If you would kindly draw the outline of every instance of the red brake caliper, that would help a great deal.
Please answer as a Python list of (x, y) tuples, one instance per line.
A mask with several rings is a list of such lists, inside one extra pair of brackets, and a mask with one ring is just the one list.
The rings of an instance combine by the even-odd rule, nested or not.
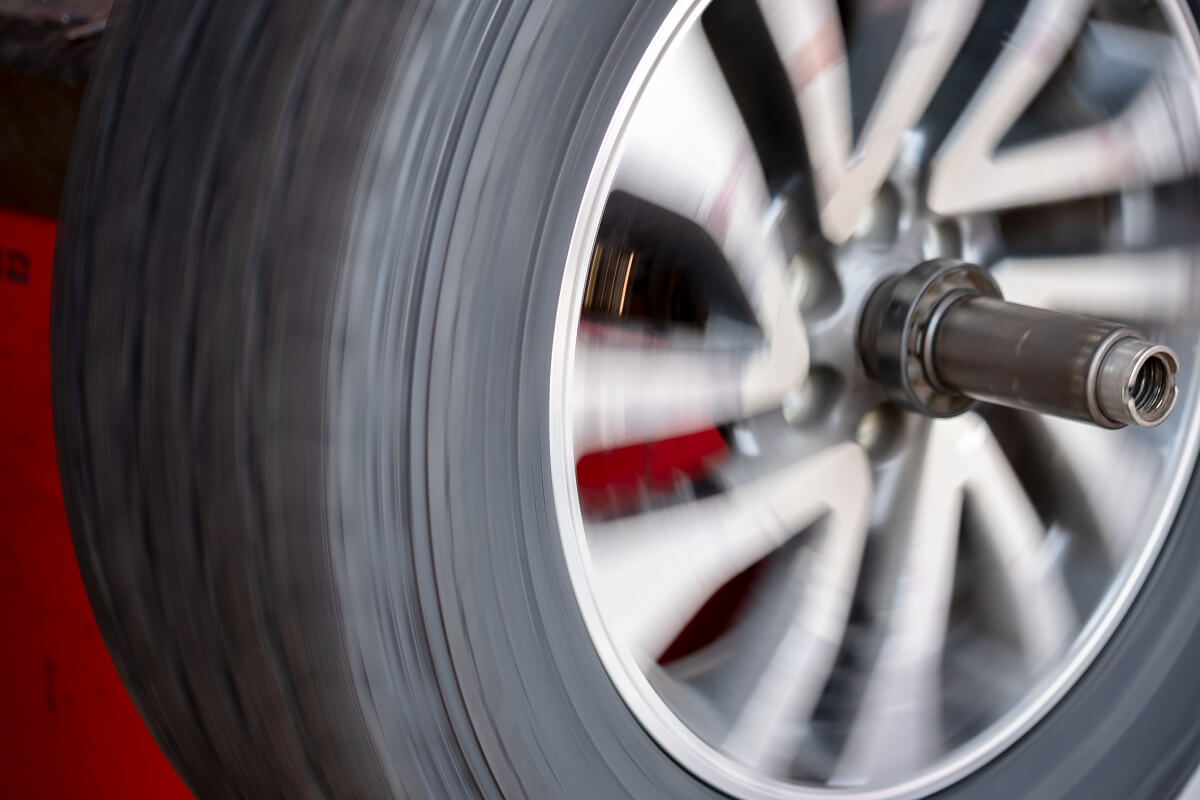
[(702, 477), (727, 455), (728, 448), (718, 429), (710, 428), (693, 434), (584, 455), (577, 463), (577, 477), (581, 506), (586, 516), (604, 517), (636, 506), (645, 492), (670, 492), (680, 478), (696, 479)]
[[(704, 477), (730, 453), (728, 447), (718, 429), (710, 428), (692, 434), (585, 455), (577, 462), (577, 478), (581, 507), (586, 516), (601, 518), (636, 511), (646, 493), (672, 491), (681, 478), (696, 480)], [(711, 598), (660, 657), (660, 663), (670, 663), (690, 654), (713, 642), (732, 627), (734, 619), (745, 604), (756, 568), (752, 567), (728, 583)]]

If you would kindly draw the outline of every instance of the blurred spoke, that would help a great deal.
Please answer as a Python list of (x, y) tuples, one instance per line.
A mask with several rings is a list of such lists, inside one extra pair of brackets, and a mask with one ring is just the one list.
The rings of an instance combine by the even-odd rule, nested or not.
[(776, 48), (788, 74), (800, 110), (809, 157), (822, 207), (836, 193), (851, 154), (852, 136), (850, 81), (845, 41), (836, 0), (758, 0)]
[(796, 93), (819, 195), (822, 228), (829, 240), (840, 244), (850, 236), (877, 193), (899, 153), (903, 136), (918, 122), (971, 29), (983, 0), (957, 0), (953, 3), (917, 0), (857, 147), (852, 142), (850, 83), (845, 41), (835, 0), (761, 0), (763, 13)]
[(770, 338), (787, 267), (781, 246), (770, 227), (770, 196), (748, 131), (702, 29), (698, 25), (668, 51), (641, 99), (627, 130), (613, 189), (630, 193), (695, 222), (707, 231), (722, 250)]
[(1084, 424), (1052, 417), (1042, 417), (1030, 421), (1064, 462), (1055, 469), (1067, 469), (1076, 479), (1095, 522), (1111, 563), (1122, 564), (1130, 553), (1139, 546), (1137, 535), (1148, 523), (1147, 515), (1153, 511), (1142, 504), (1153, 495), (1154, 485), (1161, 480), (1162, 454), (1136, 430), (1107, 431)]
[[(864, 453), (857, 445), (841, 444), (754, 482), (687, 505), (652, 511), (617, 521), (588, 525), (589, 541), (601, 602), (615, 634), (629, 642), (636, 652), (651, 660), (657, 657), (701, 607), (722, 585), (825, 516), (830, 530), (856, 531), (869, 504), (870, 470)], [(813, 609), (809, 621), (820, 636), (838, 636), (836, 620), (826, 609)], [(841, 572), (816, 582), (812, 591), (833, 598)], [(842, 551), (831, 560), (829, 569), (844, 569)]]
[[(1031, 0), (1004, 51), (966, 108), (933, 161), (927, 203), (938, 214), (949, 215), (990, 208), (996, 197), (1015, 196), (1025, 191), (1024, 173), (999, 170), (993, 163), (993, 156), (1002, 139), (1059, 65), (1081, 28), (1094, 0)], [(1059, 174), (1056, 166), (1050, 174)]]
[[(770, 197), (750, 136), (702, 29), (698, 26), (671, 48), (639, 103), (624, 142), (614, 186), (695, 222), (705, 229), (721, 249), (747, 297), (768, 345), (771, 388), (798, 383), (807, 372), (809, 355), (806, 333), (792, 306), (786, 259), (770, 218)], [(748, 408), (759, 409), (757, 398), (751, 396)]]
[(959, 419), (931, 424), (923, 448), (915, 447), (905, 465), (909, 487), (897, 495), (898, 505), (890, 516), (896, 526), (888, 534), (897, 538), (883, 576), (886, 593), (877, 601), (885, 618), (882, 644), (837, 770), (839, 783), (880, 782), (903, 777), (940, 754), (942, 748), (941, 711), (941, 663), (954, 575), (963, 498), (964, 463), (959, 444), (970, 432)]
[(723, 745), (731, 754), (772, 774), (783, 775), (796, 753), (796, 744), (830, 676), (844, 632), (857, 580), (866, 533), (870, 486), (864, 475), (838, 485), (843, 513), (833, 514), (791, 558), (778, 565), (766, 581), (768, 585), (746, 619), (741, 622), (735, 642), (737, 657), (729, 660), (718, 674), (711, 677), (716, 703), (734, 720)]
[(577, 350), (574, 380), (576, 452), (580, 454), (666, 438), (711, 427), (778, 406), (792, 376), (776, 369), (768, 352), (706, 349), (703, 338), (676, 336), (661, 347), (612, 344), (581, 338)]
[(956, 204), (931, 194), (931, 201), (941, 213), (990, 210), (1040, 204), (1113, 192), (1122, 189), (1172, 181), (1194, 173), (1200, 164), (1200, 106), (1195, 79), (1170, 71), (1150, 83), (1127, 110), (1112, 121), (1004, 150), (973, 171), (969, 196), (964, 192)]
[(1200, 313), (1200, 249), (1193, 246), (1158, 251), (1035, 258), (1011, 258), (997, 264), (993, 270), (1007, 300), (1023, 304), (1132, 323), (1146, 322), (1172, 325), (1196, 321)]
[(1022, 651), (1030, 668), (1036, 670), (1048, 664), (1067, 647), (1078, 627), (1075, 611), (1063, 577), (1054, 560), (1046, 538), (1046, 531), (1030, 499), (992, 433), (981, 420), (975, 419), (977, 437), (968, 456), (970, 468), (966, 483), (968, 511), (996, 570), (1003, 594), (993, 599), (993, 607), (1010, 616)]

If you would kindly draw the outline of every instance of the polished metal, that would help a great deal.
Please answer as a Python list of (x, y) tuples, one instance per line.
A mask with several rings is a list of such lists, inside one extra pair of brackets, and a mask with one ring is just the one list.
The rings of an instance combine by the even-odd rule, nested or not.
[[(1200, 40), (1187, 4), (1076, 0), (944, 0), (845, 4), (832, 0), (683, 0), (672, 6), (614, 112), (582, 197), (561, 290), (552, 356), (548, 447), (554, 503), (570, 585), (600, 662), (636, 721), (678, 765), (725, 796), (758, 800), (911, 800), (928, 797), (988, 764), (1041, 720), (1078, 681), (1116, 630), (1166, 541), (1200, 445), (1200, 389), (1186, 379), (1168, 417), (1167, 374), (1193, 375), (1200, 366), (1200, 180)], [(914, 265), (942, 258), (978, 264), (1008, 302), (1116, 322), (1179, 355), (1121, 337), (1098, 363), (1095, 401), (1107, 419), (1129, 422), (1124, 431), (991, 405), (946, 420), (905, 412), (860, 359), (863, 310), (874, 289)], [(604, 489), (620, 501), (596, 507), (581, 466), (591, 461), (651, 464), (655, 478)], [(684, 469), (643, 454), (698, 432), (725, 448)], [(956, 304), (933, 304), (927, 324), (944, 329)], [(669, 260), (645, 251), (647, 235), (673, 244)], [(712, 623), (710, 605), (731, 602), (738, 612)], [(680, 646), (699, 623), (717, 638)], [(921, 358), (916, 363), (944, 388), (947, 379)], [(646, 208), (614, 224), (633, 202)]]
[(1168, 347), (1149, 343), (1138, 337), (1124, 337), (1109, 350), (1099, 363), (1096, 393), (1099, 406), (1105, 415), (1116, 422), (1150, 428), (1164, 423), (1176, 406), (1179, 394), (1177, 379), (1180, 358)]
[(1131, 425), (1148, 428), (1164, 423), (1177, 403), (1179, 358), (1169, 347), (1146, 341), (1142, 334), (1124, 324), (1005, 302), (999, 287), (984, 268), (951, 259), (939, 259), (923, 263), (907, 273), (886, 279), (867, 301), (859, 335), (860, 353), (867, 371), (882, 384), (895, 401), (917, 413), (942, 418), (964, 413), (976, 400), (1037, 413), (1050, 414), (1115, 429)]

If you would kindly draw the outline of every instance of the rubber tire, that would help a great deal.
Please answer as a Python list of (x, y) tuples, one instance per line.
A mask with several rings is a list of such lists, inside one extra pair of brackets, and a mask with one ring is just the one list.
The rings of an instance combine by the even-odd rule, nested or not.
[[(470, 2), (414, 0), (141, 0), (120, 6), (85, 111), (62, 222), (53, 311), (55, 412), (62, 478), (79, 557), (95, 611), (118, 667), (159, 741), (199, 798), (701, 798), (717, 796), (664, 755), (623, 705), (591, 646), (565, 573), (548, 478), (549, 353), (568, 239), (603, 131), (636, 64), (671, 3), (657, 0), (545, 0)], [(1009, 753), (944, 796), (976, 798), (1163, 798), (1173, 796), (1200, 754), (1200, 587), (1195, 486), (1164, 558), (1117, 638), (1059, 709)]]

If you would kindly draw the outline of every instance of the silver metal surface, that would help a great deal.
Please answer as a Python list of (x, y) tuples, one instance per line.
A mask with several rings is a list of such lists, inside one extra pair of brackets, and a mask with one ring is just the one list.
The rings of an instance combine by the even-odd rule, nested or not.
[(1177, 404), (1179, 392), (1177, 381), (1179, 358), (1170, 348), (1150, 343), (1136, 337), (1125, 337), (1112, 346), (1099, 362), (1096, 378), (1096, 393), (1099, 405), (1104, 414), (1115, 422), (1150, 428), (1164, 423)]
[[(566, 566), (597, 653), (630, 712), (678, 764), (726, 794), (741, 798), (892, 800), (926, 797), (986, 764), (1049, 712), (1092, 662), (1128, 609), (1168, 533), (1197, 452), (1196, 382), (1185, 380), (1176, 411), (1159, 427), (1113, 430), (1002, 409), (937, 421), (898, 410), (857, 358), (860, 317), (870, 292), (884, 279), (927, 259), (956, 258), (984, 265), (1011, 302), (1117, 321), (1174, 350), (1185, 378), (1200, 362), (1196, 157), (1200, 144), (1195, 28), (1184, 3), (1164, 0), (1160, 9), (1082, 0), (918, 0), (911, 4), (864, 4), (848, 26), (834, 0), (760, 0), (762, 37), (751, 19), (700, 16), (753, 5), (677, 3), (630, 83), (597, 158), (573, 235), (558, 312), (553, 356), (549, 452)], [(1126, 398), (1155, 398), (1134, 375), (1162, 352), (1122, 352), (1099, 394), (1111, 415)], [(755, 113), (756, 96), (779, 84), (796, 110), (807, 163), (788, 162), (787, 125)], [(662, 453), (699, 432), (724, 444), (695, 464), (661, 463)], [(608, 483), (583, 485), (586, 464), (648, 463), (649, 468)], [(622, 241), (632, 221), (662, 233), (662, 244)], [(591, 279), (598, 264), (622, 267), (620, 284)], [(614, 225), (613, 210), (637, 201), (647, 208)], [(588, 302), (588, 286), (604, 286), (604, 302)]]

